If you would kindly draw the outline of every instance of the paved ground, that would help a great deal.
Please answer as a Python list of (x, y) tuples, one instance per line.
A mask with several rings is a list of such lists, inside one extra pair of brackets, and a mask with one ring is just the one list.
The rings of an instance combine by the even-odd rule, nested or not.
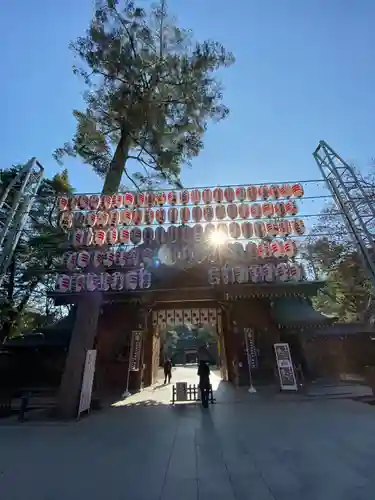
[[(314, 397), (285, 397), (264, 393), (253, 395), (241, 390), (233, 390), (221, 383), (217, 389), (219, 402), (208, 410), (192, 405), (169, 407), (170, 388), (154, 388), (132, 397), (124, 404), (93, 415), (88, 419), (72, 424), (43, 424), (0, 425), (0, 498), (6, 500), (74, 500), (78, 499), (137, 500), (248, 500), (294, 499), (313, 500), (366, 500), (374, 497), (375, 480), (373, 469), (375, 461), (375, 407), (345, 399), (345, 390), (337, 391), (327, 387), (325, 396), (316, 388)], [(180, 379), (195, 380), (196, 369), (182, 368), (174, 372), (174, 381)]]

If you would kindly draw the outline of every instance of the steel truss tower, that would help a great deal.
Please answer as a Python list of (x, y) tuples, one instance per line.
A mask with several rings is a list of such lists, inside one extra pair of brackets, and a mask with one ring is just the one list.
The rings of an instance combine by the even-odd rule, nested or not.
[(375, 247), (374, 243), (375, 233), (375, 201), (370, 199), (365, 182), (361, 176), (357, 174), (353, 168), (349, 165), (324, 141), (320, 141), (318, 146), (313, 155), (316, 162), (322, 174), (343, 217), (356, 249), (362, 258), (366, 271), (370, 279), (375, 290)]
[(34, 201), (42, 180), (44, 169), (36, 159), (37, 158), (33, 158), (24, 165), (13, 179), (5, 186), (0, 185), (0, 285), (4, 279), (20, 237), (28, 218), (30, 210)]

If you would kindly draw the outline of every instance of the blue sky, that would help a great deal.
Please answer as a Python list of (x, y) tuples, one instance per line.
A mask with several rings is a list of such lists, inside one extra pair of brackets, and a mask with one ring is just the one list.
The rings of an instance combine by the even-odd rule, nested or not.
[[(229, 118), (219, 125), (212, 124), (206, 137), (204, 151), (182, 175), (185, 186), (250, 183), (315, 178), (320, 177), (311, 154), (320, 139), (325, 139), (345, 158), (364, 167), (375, 154), (374, 130), (375, 106), (375, 32), (374, 28), (375, 4), (374, 0), (231, 0), (170, 0), (170, 7), (184, 27), (191, 28), (198, 39), (215, 38), (235, 53), (238, 62), (221, 76), (225, 89), (225, 103), (232, 109)], [(71, 72), (72, 55), (68, 49), (69, 41), (82, 34), (87, 27), (92, 9), (92, 0), (33, 0), (13, 0), (3, 5), (0, 19), (2, 75), (0, 82), (0, 97), (2, 110), (0, 163), (2, 168), (36, 155), (50, 175), (59, 169), (51, 157), (52, 151), (73, 135), (75, 123), (70, 110), (81, 105), (81, 84)], [(100, 190), (102, 181), (78, 162), (68, 162), (72, 182), (79, 192)]]

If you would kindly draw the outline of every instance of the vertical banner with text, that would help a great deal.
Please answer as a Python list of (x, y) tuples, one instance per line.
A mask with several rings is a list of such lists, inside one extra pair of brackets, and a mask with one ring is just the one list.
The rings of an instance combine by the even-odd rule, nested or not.
[(78, 419), (82, 412), (90, 410), (93, 384), (94, 377), (95, 371), (95, 366), (97, 351), (95, 350), (88, 350), (86, 354), (86, 358), (83, 376), (82, 383), (80, 399), (78, 411)]
[(142, 346), (142, 338), (143, 332), (141, 331), (133, 331), (132, 334), (132, 339), (130, 355), (130, 371), (139, 371), (140, 367), (141, 352)]
[(288, 343), (275, 343), (274, 346), (279, 377), (281, 390), (290, 391), (297, 391), (297, 384), (292, 361), (291, 356), (289, 345)]

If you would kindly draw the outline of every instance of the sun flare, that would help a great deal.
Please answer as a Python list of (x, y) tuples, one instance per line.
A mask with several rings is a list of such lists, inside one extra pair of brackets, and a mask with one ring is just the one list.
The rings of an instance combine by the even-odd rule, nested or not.
[(210, 236), (210, 241), (213, 245), (218, 246), (225, 244), (228, 240), (228, 236), (222, 231), (217, 231), (216, 229)]

